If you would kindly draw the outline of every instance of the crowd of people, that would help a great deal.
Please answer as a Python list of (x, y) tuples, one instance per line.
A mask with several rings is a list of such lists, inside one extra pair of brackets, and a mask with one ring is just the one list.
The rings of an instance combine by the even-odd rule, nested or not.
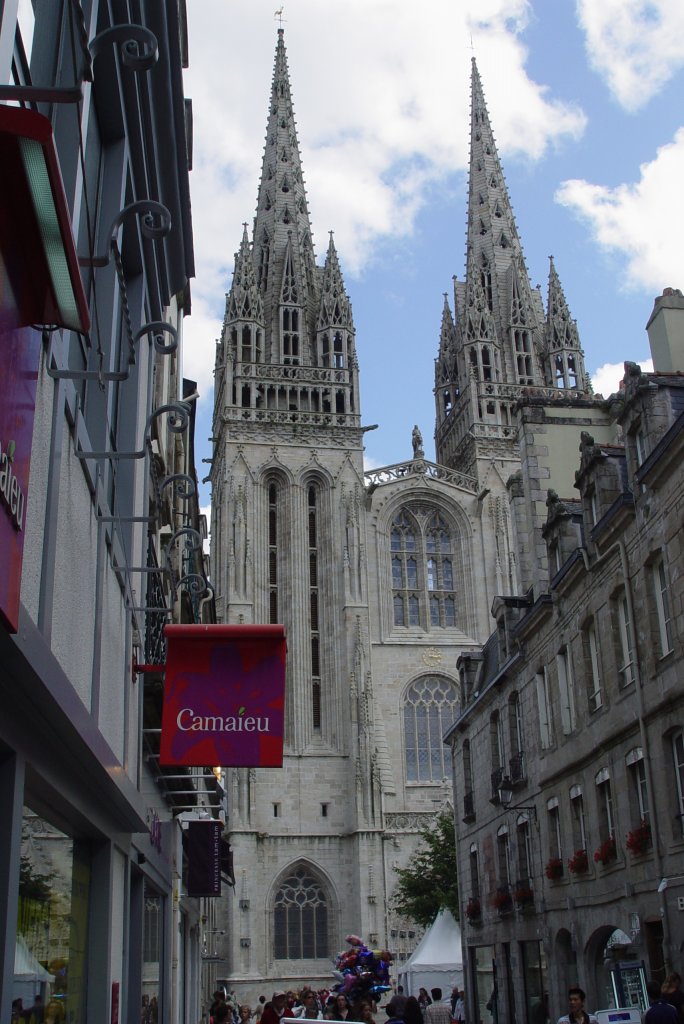
[(210, 1024), (279, 1024), (284, 1019), (307, 1019), (358, 1022), (362, 1024), (455, 1024), (465, 1024), (464, 993), (455, 988), (449, 1001), (443, 1002), (441, 989), (433, 988), (430, 994), (422, 987), (417, 996), (405, 996), (400, 985), (385, 1007), (381, 1009), (374, 998), (365, 995), (353, 1001), (343, 992), (305, 987), (297, 991), (277, 990), (268, 1001), (262, 994), (255, 1008), (238, 1002), (234, 992), (216, 991), (213, 995), (209, 1013)]

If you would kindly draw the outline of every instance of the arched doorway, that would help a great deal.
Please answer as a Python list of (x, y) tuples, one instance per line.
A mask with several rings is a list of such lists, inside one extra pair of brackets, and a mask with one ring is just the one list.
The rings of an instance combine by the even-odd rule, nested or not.
[(607, 924), (596, 930), (592, 935), (586, 945), (586, 960), (591, 999), (587, 1002), (591, 1011), (615, 1007), (610, 968), (613, 963), (634, 958), (634, 951), (630, 936), (614, 924)]

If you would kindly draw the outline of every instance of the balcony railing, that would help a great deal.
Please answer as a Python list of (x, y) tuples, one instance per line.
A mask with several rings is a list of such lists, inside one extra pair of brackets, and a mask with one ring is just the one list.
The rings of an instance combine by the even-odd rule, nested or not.
[(511, 781), (514, 785), (522, 783), (526, 781), (526, 777), (525, 756), (523, 751), (519, 751), (510, 758), (509, 765), (509, 776)]
[(495, 803), (500, 803), (499, 792), (498, 792), (502, 781), (505, 775), (505, 768), (501, 766), (494, 769), (491, 774), (491, 793), (490, 802)]

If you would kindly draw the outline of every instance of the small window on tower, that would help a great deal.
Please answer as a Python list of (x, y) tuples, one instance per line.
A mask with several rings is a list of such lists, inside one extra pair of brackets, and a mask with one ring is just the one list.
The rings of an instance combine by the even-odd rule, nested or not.
[(328, 812), (329, 804), (327, 803), (322, 803), (321, 806), (321, 815), (322, 817), (326, 817), (328, 816)]
[(280, 817), (281, 807), (280, 803), (274, 803), (273, 806), (273, 817), (275, 818)]

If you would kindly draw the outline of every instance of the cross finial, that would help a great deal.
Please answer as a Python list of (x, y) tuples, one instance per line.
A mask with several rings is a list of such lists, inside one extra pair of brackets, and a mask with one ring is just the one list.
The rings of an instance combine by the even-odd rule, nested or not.
[(274, 17), (279, 19), (279, 26), (281, 30), (282, 28), (283, 20), (283, 16), (284, 6), (282, 6), (274, 12)]

